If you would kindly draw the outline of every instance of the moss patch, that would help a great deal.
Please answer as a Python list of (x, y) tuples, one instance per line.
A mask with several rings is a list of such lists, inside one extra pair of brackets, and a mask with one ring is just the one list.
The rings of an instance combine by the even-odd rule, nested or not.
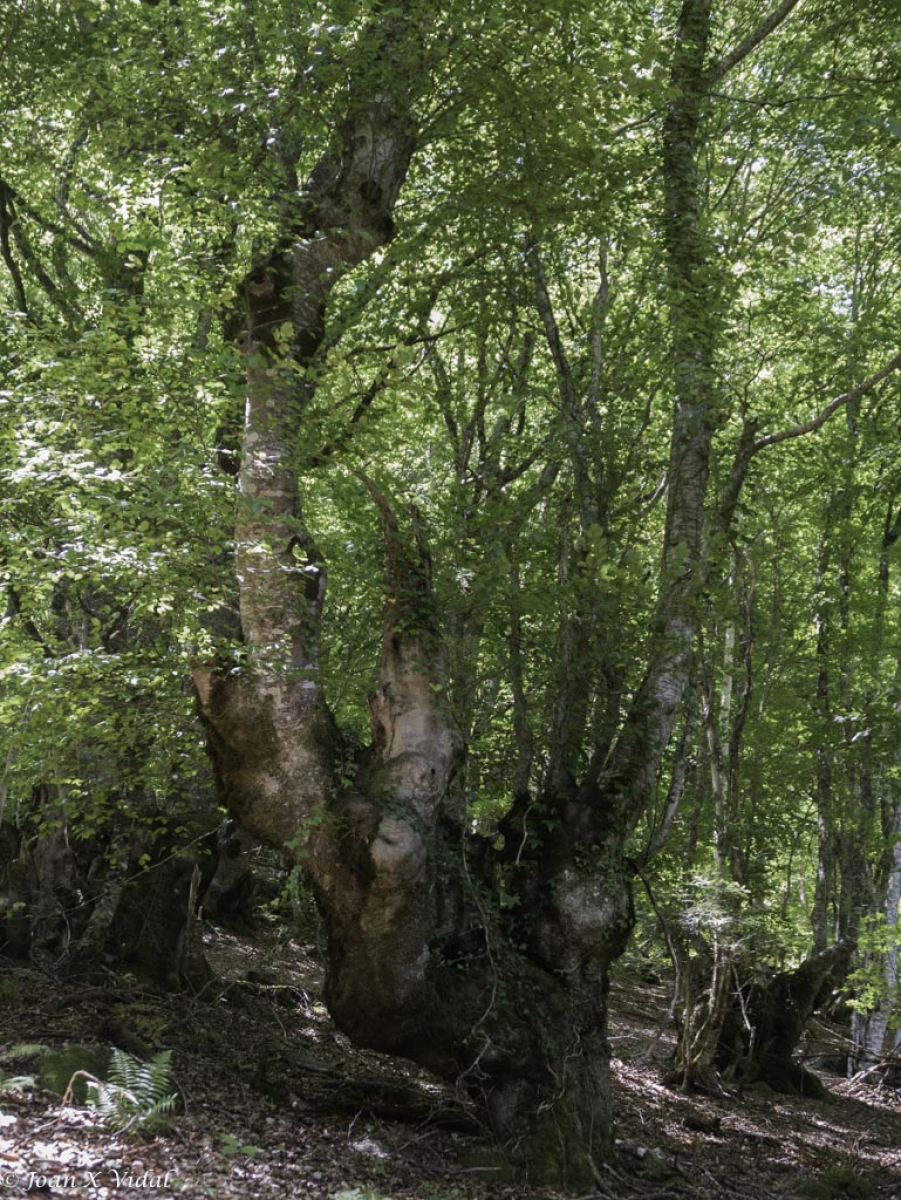
[[(58, 1051), (50, 1051), (40, 1062), (39, 1079), (41, 1086), (60, 1095), (64, 1095), (77, 1072), (83, 1071), (100, 1079), (105, 1079), (110, 1065), (110, 1050), (106, 1047), (82, 1044), (70, 1046)], [(85, 1078), (79, 1077), (73, 1082), (73, 1097), (78, 1104), (86, 1103), (87, 1085)]]

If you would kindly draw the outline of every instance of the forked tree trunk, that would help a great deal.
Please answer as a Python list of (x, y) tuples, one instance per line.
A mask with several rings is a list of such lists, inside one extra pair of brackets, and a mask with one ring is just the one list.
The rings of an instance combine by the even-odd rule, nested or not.
[[(320, 614), (325, 592), (325, 566), (305, 527), (293, 451), (312, 386), (304, 374), (322, 341), (324, 311), (333, 285), (390, 236), (392, 211), (414, 148), (409, 88), (420, 67), (416, 24), (403, 4), (376, 18), (359, 43), (361, 64), (349, 113), (299, 198), (302, 229), (245, 280), (246, 326), (239, 343), (246, 357), (247, 394), (235, 549), (244, 644), (237, 662), (196, 665), (194, 678), (221, 788), (231, 810), (254, 835), (294, 850), (307, 867), (324, 916), (328, 942), (327, 1001), (338, 1025), (360, 1044), (407, 1056), (452, 1079), (473, 1096), (492, 1131), (534, 1178), (586, 1184), (611, 1135), (611, 1100), (604, 1029), (606, 964), (622, 944), (632, 908), (623, 871), (618, 895), (599, 876), (570, 898), (567, 916), (592, 960), (575, 992), (555, 978), (557, 942), (548, 928), (551, 962), (540, 966), (507, 949), (466, 873), (463, 826), (451, 787), (464, 749), (444, 694), (444, 656), (422, 539), (402, 530), (387, 501), (364, 479), (383, 520), (389, 586), (378, 691), (370, 700), (373, 742), (362, 759), (352, 762), (326, 704), (319, 675)], [(567, 938), (567, 962), (582, 957)], [(387, 72), (372, 64), (392, 60)]]
[[(246, 829), (269, 842), (294, 850), (309, 872), (323, 913), (328, 941), (326, 998), (337, 1024), (362, 1045), (406, 1056), (459, 1083), (511, 1158), (533, 1182), (590, 1187), (613, 1134), (607, 1027), (608, 968), (624, 947), (634, 919), (624, 844), (653, 791), (688, 681), (696, 629), (712, 419), (708, 346), (690, 332), (704, 282), (690, 260), (698, 249), (695, 141), (700, 98), (676, 103), (668, 131), (673, 179), (669, 220), (677, 386), (662, 583), (647, 671), (614, 750), (595, 754), (584, 778), (531, 800), (522, 794), (507, 817), (505, 849), (478, 854), (470, 848), (453, 784), (464, 750), (446, 698), (442, 625), (430, 586), (428, 553), (416, 517), (404, 522), (369, 480), (360, 478), (382, 518), (389, 583), (377, 694), (370, 698), (372, 741), (364, 755), (352, 757), (330, 713), (319, 676), (320, 615), (325, 591), (325, 566), (304, 523), (300, 492), (292, 464), (315, 372), (308, 370), (322, 341), (327, 301), (336, 282), (390, 237), (392, 210), (414, 150), (411, 91), (421, 69), (419, 21), (403, 3), (376, 14), (359, 40), (348, 114), (294, 206), (302, 223), (244, 283), (247, 398), (242, 450), (236, 556), (244, 646), (232, 662), (195, 665), (196, 688), (224, 800)], [(688, 26), (676, 81), (700, 71), (706, 44), (707, 3), (687, 0)], [(520, 903), (511, 914), (490, 902), (501, 873)]]

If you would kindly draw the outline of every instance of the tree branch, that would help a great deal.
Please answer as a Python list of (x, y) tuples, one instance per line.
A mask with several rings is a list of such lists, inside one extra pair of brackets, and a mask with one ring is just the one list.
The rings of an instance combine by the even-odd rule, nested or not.
[(530, 242), (525, 248), (525, 259), (532, 273), (535, 286), (536, 306), (544, 328), (547, 343), (557, 371), (559, 387), (565, 411), (568, 416), (576, 412), (577, 406), (576, 392), (571, 367), (562, 340), (550, 296), (546, 274), (539, 252), (537, 244)]
[(19, 311), (27, 317), (29, 312), (26, 294), (22, 276), (11, 250), (10, 239), (10, 227), (12, 223), (12, 216), (8, 207), (9, 197), (8, 191), (5, 185), (0, 184), (0, 253), (10, 275)]
[(13, 193), (9, 192), (7, 196), (7, 206), (10, 219), (9, 228), (22, 259), (50, 299), (60, 307), (65, 308), (65, 304), (61, 304), (60, 289), (42, 265), (29, 240), (25, 234), (19, 220)]
[(754, 441), (751, 447), (751, 453), (755, 454), (772, 445), (817, 431), (840, 409), (864, 395), (901, 367), (901, 352), (890, 360), (880, 369), (865, 379), (860, 384), (839, 396), (827, 405), (817, 416), (806, 422), (764, 436)]
[(745, 420), (729, 476), (724, 487), (720, 507), (720, 526), (723, 533), (729, 534), (737, 505), (745, 480), (748, 468), (755, 451), (755, 436), (757, 428), (757, 421), (753, 418)]
[(565, 435), (570, 451), (581, 528), (583, 532), (598, 521), (597, 487), (587, 455), (584, 412), (580, 404), (572, 369), (564, 347), (552, 303), (546, 274), (537, 243), (531, 239), (524, 249), (525, 260), (533, 276), (536, 306), (544, 328), (546, 341), (556, 370)]
[(343, 430), (331, 441), (322, 446), (320, 450), (304, 461), (302, 469), (314, 469), (320, 467), (334, 454), (348, 445), (363, 418), (375, 400), (387, 387), (390, 377), (390, 372), (396, 370), (396, 362), (390, 358), (387, 364), (388, 370), (376, 377), (362, 393), (355, 409)]
[(892, 520), (892, 505), (890, 504), (887, 516), (882, 542), (882, 546), (883, 550), (887, 550), (894, 546), (901, 535), (901, 507)]
[(736, 66), (746, 58), (786, 19), (802, 0), (784, 0), (746, 37), (707, 72), (708, 85), (711, 85), (721, 80)]

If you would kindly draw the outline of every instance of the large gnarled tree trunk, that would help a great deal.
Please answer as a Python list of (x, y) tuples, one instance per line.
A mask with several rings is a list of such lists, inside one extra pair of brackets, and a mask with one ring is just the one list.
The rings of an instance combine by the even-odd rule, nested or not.
[(744, 1086), (761, 1080), (778, 1092), (824, 1098), (829, 1094), (818, 1079), (793, 1059), (810, 1018), (834, 988), (842, 983), (847, 973), (854, 949), (853, 942), (837, 942), (827, 950), (814, 954), (794, 969), (752, 982), (743, 996), (736, 994), (728, 1012), (717, 1051), (717, 1065)]
[[(390, 237), (394, 204), (414, 152), (411, 84), (419, 69), (419, 31), (404, 4), (375, 19), (366, 32), (348, 114), (294, 206), (301, 224), (244, 283), (247, 396), (235, 552), (245, 647), (237, 662), (196, 666), (194, 677), (224, 797), (245, 828), (269, 842), (301, 851), (320, 902), (328, 935), (327, 1001), (338, 1025), (360, 1044), (410, 1057), (465, 1087), (512, 1160), (534, 1181), (590, 1186), (613, 1132), (606, 1028), (608, 973), (632, 929), (632, 895), (624, 844), (653, 792), (688, 683), (696, 629), (713, 416), (707, 331), (692, 324), (706, 286), (699, 234), (695, 144), (709, 16), (706, 0), (686, 0), (675, 70), (685, 98), (674, 103), (666, 131), (667, 231), (674, 335), (676, 398), (661, 586), (646, 673), (614, 747), (599, 747), (578, 780), (579, 734), (555, 751), (544, 795), (520, 795), (505, 821), (505, 849), (468, 854), (465, 826), (453, 794), (464, 747), (446, 699), (442, 625), (430, 587), (428, 553), (416, 519), (403, 520), (367, 478), (360, 479), (380, 513), (386, 548), (388, 588), (378, 691), (371, 699), (372, 741), (364, 755), (353, 762), (324, 698), (317, 659), (326, 568), (305, 525), (292, 454), (313, 384), (307, 368), (322, 342), (325, 311), (333, 284)], [(490, 911), (487, 898), (501, 874), (520, 901), (512, 916)]]

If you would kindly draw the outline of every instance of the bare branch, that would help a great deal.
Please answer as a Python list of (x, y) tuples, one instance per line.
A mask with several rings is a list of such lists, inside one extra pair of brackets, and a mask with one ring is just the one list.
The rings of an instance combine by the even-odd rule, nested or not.
[(892, 506), (890, 503), (885, 525), (882, 542), (882, 546), (883, 550), (887, 550), (894, 546), (901, 535), (901, 507), (892, 519)]
[(757, 423), (755, 419), (746, 419), (744, 424), (728, 479), (724, 487), (720, 510), (720, 527), (723, 532), (729, 533), (750, 462), (755, 452)]
[(598, 418), (598, 408), (600, 403), (605, 347), (604, 343), (605, 323), (610, 301), (610, 284), (608, 270), (607, 240), (602, 240), (598, 258), (600, 281), (592, 301), (590, 343), (591, 368), (588, 401), (589, 412), (596, 422)]
[(9, 228), (16, 246), (23, 261), (49, 297), (61, 308), (66, 309), (65, 304), (61, 303), (60, 289), (42, 265), (23, 229), (17, 213), (13, 195), (10, 193), (7, 198), (10, 221)]
[(711, 85), (721, 80), (736, 66), (746, 58), (786, 19), (802, 0), (784, 0), (746, 37), (707, 72), (707, 82)]
[[(525, 659), (521, 597), (522, 586), (519, 568), (515, 561), (515, 556), (511, 551), (508, 555), (511, 563), (509, 575), (510, 580), (509, 609), (510, 632), (507, 640), (509, 655), (508, 669), (513, 703), (513, 723), (516, 752), (513, 793), (515, 799), (529, 796), (529, 784), (534, 756), (534, 752), (528, 719), (528, 704), (524, 664)], [(525, 841), (525, 830), (524, 826), (523, 845)]]
[(901, 353), (899, 353), (878, 370), (855, 387), (837, 397), (809, 421), (764, 436), (754, 441), (751, 447), (751, 453), (755, 454), (772, 445), (817, 431), (841, 408), (863, 396), (901, 367)]
[(693, 764), (692, 751), (698, 716), (695, 692), (688, 691), (684, 724), (677, 749), (674, 756), (669, 789), (662, 811), (652, 826), (649, 841), (640, 856), (640, 864), (645, 867), (663, 848), (667, 842), (680, 805), (689, 771)]
[(555, 366), (561, 401), (564, 433), (569, 445), (581, 527), (583, 532), (598, 520), (597, 488), (588, 459), (585, 434), (585, 415), (580, 403), (572, 369), (564, 347), (552, 303), (546, 274), (537, 243), (530, 241), (525, 248), (524, 257), (532, 273), (535, 287), (536, 306), (544, 328), (546, 341)]

